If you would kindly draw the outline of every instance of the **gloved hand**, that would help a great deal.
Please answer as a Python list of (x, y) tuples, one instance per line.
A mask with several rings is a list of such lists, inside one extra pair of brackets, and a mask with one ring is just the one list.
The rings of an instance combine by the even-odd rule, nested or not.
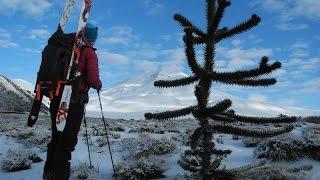
[(102, 86), (100, 88), (96, 89), (98, 94), (101, 92)]
[(97, 92), (100, 92), (102, 88), (102, 84), (101, 83), (99, 87), (97, 87)]

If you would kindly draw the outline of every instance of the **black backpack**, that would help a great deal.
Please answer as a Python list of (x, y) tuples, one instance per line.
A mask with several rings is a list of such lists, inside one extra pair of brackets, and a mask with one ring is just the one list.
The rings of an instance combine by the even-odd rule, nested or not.
[(35, 90), (37, 100), (40, 100), (42, 95), (49, 97), (51, 100), (56, 97), (60, 97), (62, 93), (62, 89), (64, 85), (68, 83), (66, 80), (67, 73), (72, 53), (72, 49), (74, 45), (75, 38), (74, 34), (64, 34), (60, 27), (58, 29), (50, 38), (42, 53), (42, 59), (39, 71), (37, 75), (37, 80)]

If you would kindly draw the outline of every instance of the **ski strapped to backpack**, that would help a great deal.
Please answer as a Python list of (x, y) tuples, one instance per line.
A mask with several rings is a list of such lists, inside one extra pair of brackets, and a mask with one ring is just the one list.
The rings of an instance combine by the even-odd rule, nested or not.
[(83, 6), (81, 12), (78, 28), (73, 48), (70, 62), (66, 78), (67, 82), (68, 83), (64, 85), (62, 95), (59, 106), (58, 111), (56, 118), (56, 126), (58, 131), (63, 131), (68, 117), (68, 112), (72, 94), (73, 94), (73, 85), (78, 83), (74, 83), (81, 74), (78, 69), (78, 63), (81, 57), (81, 51), (85, 44), (83, 41), (84, 33), (84, 28), (88, 19), (90, 10), (91, 10), (92, 4), (92, 0), (84, 0), (83, 2)]
[[(63, 31), (69, 21), (72, 10), (74, 6), (74, 0), (67, 0), (59, 23), (57, 31), (55, 32), (49, 40), (47, 45), (42, 53), (42, 60), (39, 72), (38, 73), (35, 89), (36, 94), (33, 103), (28, 120), (28, 126), (32, 127), (36, 123), (42, 103), (43, 96), (47, 96), (51, 99), (58, 95), (59, 93), (56, 89), (60, 89), (61, 85), (65, 83), (64, 78), (59, 78), (63, 81), (52, 81), (58, 79), (56, 76), (62, 75), (64, 70), (63, 66), (66, 59), (62, 58), (69, 55), (67, 50), (73, 44), (74, 38), (71, 39), (71, 37), (66, 35), (66, 36), (63, 35)], [(62, 47), (58, 50), (57, 48)]]

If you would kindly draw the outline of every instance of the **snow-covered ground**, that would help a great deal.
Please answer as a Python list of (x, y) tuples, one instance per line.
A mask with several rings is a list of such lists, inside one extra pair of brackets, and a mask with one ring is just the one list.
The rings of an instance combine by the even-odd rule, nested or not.
[[(116, 167), (121, 167), (118, 165), (131, 164), (128, 156), (132, 156), (132, 152), (136, 152), (137, 148), (144, 145), (145, 141), (138, 141), (144, 138), (148, 140), (166, 138), (169, 142), (173, 142), (176, 146), (174, 151), (160, 155), (153, 155), (157, 158), (164, 159), (165, 163), (164, 179), (184, 179), (192, 174), (182, 169), (178, 162), (180, 158), (180, 153), (189, 148), (185, 143), (187, 136), (186, 132), (196, 127), (196, 121), (192, 120), (174, 120), (171, 122), (145, 121), (127, 120), (108, 120), (110, 126), (109, 131), (112, 150)], [(45, 116), (41, 116), (39, 122), (32, 128), (26, 128), (25, 123), (26, 119), (26, 115), (1, 115), (0, 118), (0, 166), (2, 167), (3, 160), (8, 158), (5, 154), (11, 149), (36, 152), (42, 159), (46, 158), (45, 146), (49, 139), (49, 119)], [(89, 174), (89, 179), (112, 179), (112, 167), (108, 149), (105, 143), (100, 146), (103, 130), (101, 120), (97, 119), (88, 119), (88, 129), (90, 136), (91, 157), (94, 168)], [(261, 161), (254, 156), (254, 147), (247, 147), (243, 144), (241, 139), (234, 138), (230, 135), (226, 135), (216, 134), (214, 138), (218, 149), (229, 149), (233, 152), (222, 163), (227, 169), (234, 168)], [(85, 142), (84, 127), (82, 127), (76, 149), (72, 154), (72, 174), (71, 179), (78, 179), (79, 169), (82, 169), (84, 164), (89, 165), (87, 147)], [(44, 161), (32, 164), (31, 169), (14, 172), (6, 172), (0, 169), (0, 180), (21, 179), (41, 179)], [(283, 165), (279, 167), (296, 167), (308, 164), (314, 165), (310, 172), (306, 172), (306, 179), (318, 180), (320, 176), (320, 161), (312, 160), (308, 158), (302, 158), (295, 162), (288, 162), (284, 161), (275, 163), (267, 162), (270, 166)], [(303, 128), (310, 125), (307, 124), (303, 126), (295, 128), (289, 135), (296, 138), (301, 138), (301, 132)]]
[[(0, 171), (0, 179), (3, 180), (13, 180), (18, 179), (25, 180), (34, 179), (34, 180), (43, 178), (42, 177), (42, 173), (43, 167), (44, 162), (40, 162), (42, 163), (32, 164), (32, 168), (28, 170), (24, 170), (12, 173), (10, 172), (6, 172), (3, 170)], [(13, 149), (21, 150), (27, 148), (22, 144), (17, 142), (15, 138), (10, 138), (2, 134), (0, 134), (0, 142), (1, 146), (0, 153), (0, 158), (1, 162), (8, 157), (6, 157), (6, 154), (8, 150)], [(38, 155), (43, 159), (45, 158), (45, 153), (43, 152)], [(37, 151), (39, 152), (41, 151), (37, 148), (32, 148), (33, 151)]]

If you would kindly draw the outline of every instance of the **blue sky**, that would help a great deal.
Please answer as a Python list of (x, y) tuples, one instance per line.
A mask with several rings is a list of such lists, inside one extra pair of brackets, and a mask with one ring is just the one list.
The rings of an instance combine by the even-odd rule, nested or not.
[[(285, 106), (293, 106), (316, 109), (320, 109), (320, 71), (320, 46), (319, 19), (320, 1), (310, 0), (232, 0), (232, 5), (228, 8), (222, 21), (222, 26), (230, 27), (248, 19), (254, 12), (262, 18), (262, 23), (252, 30), (230, 39), (224, 41), (217, 46), (216, 69), (229, 71), (257, 67), (261, 57), (265, 55), (269, 56), (271, 61), (278, 60), (282, 62), (283, 68), (272, 75), (278, 79), (278, 84), (269, 88), (245, 88), (233, 86), (216, 85), (212, 86), (217, 89), (222, 90), (239, 97), (257, 100)], [(164, 64), (168, 65), (186, 73), (191, 74), (187, 67), (184, 53), (182, 40), (183, 30), (173, 19), (173, 14), (178, 12), (189, 18), (195, 24), (203, 28), (205, 23), (204, 8), (204, 0), (95, 0), (90, 16), (90, 20), (99, 26), (99, 38), (96, 44), (98, 51), (101, 78), (105, 87), (124, 80), (137, 74), (162, 68)], [(27, 1), (23, 0), (0, 0), (0, 51), (1, 55), (0, 66), (0, 73), (12, 78), (20, 78), (34, 83), (40, 62), (40, 54), (48, 38), (55, 30), (59, 21), (61, 12), (64, 6), (65, 0), (31, 0)], [(67, 28), (67, 33), (75, 30), (79, 15), (79, 5), (74, 10), (72, 21)], [(202, 50), (198, 49), (200, 61)]]

